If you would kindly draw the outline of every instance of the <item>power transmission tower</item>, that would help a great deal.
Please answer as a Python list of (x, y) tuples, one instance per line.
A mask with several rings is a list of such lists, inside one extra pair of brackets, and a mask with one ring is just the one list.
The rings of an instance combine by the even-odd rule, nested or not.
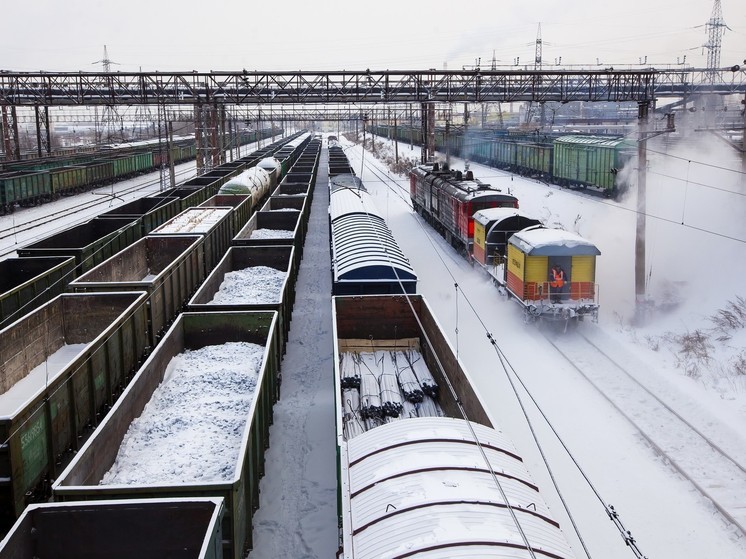
[[(101, 127), (99, 129), (99, 121), (97, 117), (96, 121), (96, 143), (101, 144), (104, 136), (109, 143), (114, 138), (122, 142), (124, 140), (123, 133), (123, 121), (114, 105), (106, 105), (103, 110), (100, 121)], [(104, 54), (102, 59), (94, 62), (91, 64), (102, 64), (104, 72), (111, 73), (111, 64), (120, 64), (113, 61), (109, 58), (106, 44), (104, 46)]]
[[(541, 71), (542, 67), (542, 50), (543, 42), (541, 34), (541, 24), (538, 23), (537, 35), (535, 43), (535, 54), (534, 71)], [(533, 103), (529, 102), (527, 107), (526, 116), (526, 125), (530, 124), (533, 117), (535, 107), (534, 107)], [(541, 104), (540, 123), (540, 127), (543, 127), (545, 114), (544, 111), (545, 109), (543, 101)]]
[(707, 68), (709, 71), (709, 76), (711, 83), (715, 83), (718, 68), (720, 67), (720, 58), (722, 39), (726, 29), (729, 29), (726, 24), (723, 18), (720, 0), (714, 0), (714, 4), (711, 16), (705, 26), (705, 30), (708, 36), (708, 41), (703, 46), (707, 51)]

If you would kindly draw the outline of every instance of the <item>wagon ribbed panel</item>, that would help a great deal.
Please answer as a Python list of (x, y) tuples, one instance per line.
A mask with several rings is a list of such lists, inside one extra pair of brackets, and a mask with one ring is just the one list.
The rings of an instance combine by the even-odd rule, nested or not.
[[(520, 549), (526, 546), (508, 510), (481, 504), (464, 503), (457, 505), (435, 505), (394, 514), (358, 532), (353, 543), (355, 559), (409, 556), (418, 550), (425, 550), (435, 547), (449, 547), (462, 548), (471, 542), (488, 543), (498, 548), (504, 545), (506, 553), (497, 557), (516, 557), (513, 547)], [(547, 525), (544, 521), (520, 511), (515, 511), (520, 525), (537, 557), (571, 558), (572, 552), (561, 531), (556, 527)], [(426, 553), (420, 557), (429, 557)]]
[[(367, 486), (352, 497), (352, 515), (355, 525), (365, 526), (385, 516), (390, 507), (400, 511), (427, 505), (433, 502), (478, 502), (504, 505), (505, 501), (491, 473), (483, 471), (448, 469), (444, 467), (438, 470), (414, 472), (396, 477), (392, 477)], [(537, 490), (517, 480), (501, 476), (498, 469), (496, 477), (511, 506), (524, 509), (528, 503), (536, 503), (536, 511), (530, 510), (540, 516), (550, 518), (548, 507), (540, 500)]]
[[(509, 440), (497, 430), (455, 418), (437, 417), (407, 419), (378, 427), (348, 441), (343, 454), (346, 458), (344, 492), (349, 514), (345, 516), (345, 532), (352, 534), (352, 551), (344, 556), (359, 559), (371, 557), (497, 557), (518, 559), (530, 556), (502, 495), (503, 490), (537, 557), (573, 557), (569, 546)], [(480, 441), (489, 465), (475, 442)], [(499, 487), (493, 478), (490, 468), (495, 472)]]

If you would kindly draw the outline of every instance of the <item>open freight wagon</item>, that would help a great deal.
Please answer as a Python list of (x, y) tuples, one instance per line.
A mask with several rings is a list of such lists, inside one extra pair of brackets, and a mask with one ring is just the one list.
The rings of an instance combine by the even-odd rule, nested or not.
[[(61, 501), (160, 497), (223, 497), (226, 511), (222, 527), (224, 558), (243, 559), (252, 544), (252, 516), (259, 503), (259, 481), (264, 472), (264, 452), (267, 447), (273, 406), (279, 395), (279, 366), (277, 358), (278, 317), (276, 312), (182, 313), (140, 369), (122, 396), (95, 432), (53, 484), (54, 500)], [(255, 383), (248, 407), (240, 413), (241, 423), (223, 427), (224, 415), (238, 397), (235, 386), (224, 379), (237, 379)], [(255, 344), (261, 352), (250, 359), (233, 359), (226, 356), (231, 347)], [(205, 352), (215, 352), (212, 359), (184, 370), (184, 362)], [(196, 426), (202, 437), (192, 431), (193, 422), (209, 416), (216, 419), (214, 425)], [(132, 455), (140, 457), (141, 468), (128, 468)], [(149, 444), (138, 446), (139, 434), (143, 428)], [(151, 450), (150, 458), (139, 453)], [(235, 444), (222, 444), (232, 438)], [(185, 377), (190, 382), (180, 384)]]
[(0, 516), (7, 527), (23, 510), (28, 503), (49, 497), (49, 481), (56, 476), (113, 403), (139, 365), (148, 345), (147, 319), (145, 305), (146, 294), (142, 292), (91, 294), (62, 294), (0, 331), (0, 440), (5, 441), (0, 447)]
[(223, 499), (210, 498), (175, 499), (129, 499), (116, 501), (52, 503), (29, 506), (0, 545), (0, 559), (37, 559), (47, 557), (59, 559), (74, 559), (98, 557), (110, 559), (222, 559), (222, 539), (221, 524), (224, 513)]

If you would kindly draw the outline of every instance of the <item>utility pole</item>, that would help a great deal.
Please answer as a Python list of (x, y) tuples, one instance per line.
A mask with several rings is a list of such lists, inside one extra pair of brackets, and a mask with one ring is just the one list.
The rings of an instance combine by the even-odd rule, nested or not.
[(646, 246), (645, 242), (646, 222), (646, 179), (647, 163), (646, 146), (649, 105), (650, 101), (646, 101), (638, 103), (638, 161), (637, 210), (635, 248), (635, 279), (636, 311), (635, 321), (641, 325), (645, 319), (645, 310), (646, 288), (645, 282), (646, 268)]

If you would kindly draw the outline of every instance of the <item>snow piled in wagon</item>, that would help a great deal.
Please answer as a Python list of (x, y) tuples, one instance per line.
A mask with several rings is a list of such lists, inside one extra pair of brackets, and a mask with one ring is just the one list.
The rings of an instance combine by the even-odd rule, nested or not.
[(188, 350), (176, 356), (170, 361), (161, 384), (155, 391), (140, 417), (132, 422), (125, 436), (114, 464), (101, 481), (100, 485), (146, 485), (223, 482), (233, 480), (246, 423), (253, 400), (265, 347), (247, 342), (230, 342), (224, 344), (204, 347), (198, 350)]
[(250, 238), (255, 239), (278, 239), (293, 238), (294, 232), (289, 230), (273, 229), (256, 229), (251, 233)]
[(234, 271), (227, 272), (219, 288), (214, 297), (208, 304), (264, 304), (279, 303), (282, 290), (287, 274), (286, 272), (265, 266), (256, 266)]
[(26, 376), (17, 382), (5, 392), (0, 395), (0, 416), (8, 416), (20, 408), (59, 374), (87, 347), (87, 343), (79, 344), (65, 344), (48, 356), (46, 360), (32, 369)]
[(207, 233), (228, 214), (233, 210), (229, 208), (202, 209), (194, 208), (181, 213), (170, 221), (154, 230), (153, 233), (163, 234), (188, 233)]

